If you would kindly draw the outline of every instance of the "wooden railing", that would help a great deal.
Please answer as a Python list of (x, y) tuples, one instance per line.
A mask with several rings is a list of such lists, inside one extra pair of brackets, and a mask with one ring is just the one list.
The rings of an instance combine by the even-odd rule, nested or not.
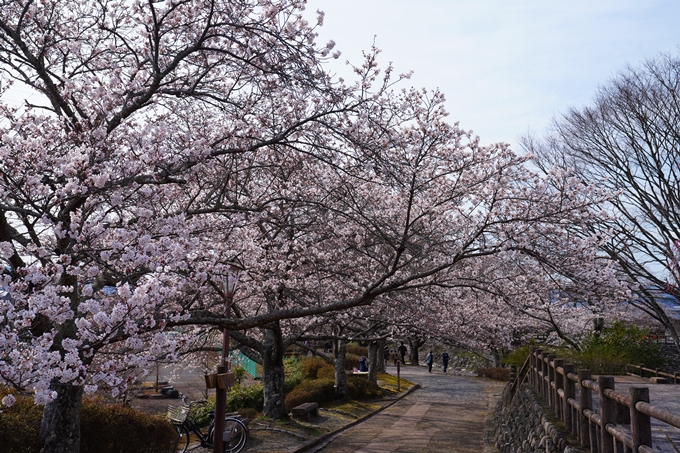
[[(582, 447), (589, 447), (591, 452), (604, 453), (622, 452), (627, 453), (653, 453), (652, 442), (651, 417), (680, 429), (680, 416), (649, 403), (649, 388), (630, 386), (628, 395), (615, 391), (613, 376), (598, 376), (597, 380), (592, 380), (590, 370), (575, 370), (573, 364), (565, 364), (563, 360), (537, 349), (532, 348), (527, 378), (530, 384), (542, 397), (556, 417), (563, 421), (565, 429), (577, 439)], [(593, 399), (593, 392), (597, 397), (599, 408), (594, 410)]]
[(676, 372), (672, 374), (661, 371), (657, 368), (658, 369), (653, 369), (647, 368), (641, 365), (626, 365), (626, 372), (637, 375), (641, 377), (662, 377), (667, 378), (670, 384), (672, 378), (672, 383), (677, 384), (680, 378), (680, 375)]

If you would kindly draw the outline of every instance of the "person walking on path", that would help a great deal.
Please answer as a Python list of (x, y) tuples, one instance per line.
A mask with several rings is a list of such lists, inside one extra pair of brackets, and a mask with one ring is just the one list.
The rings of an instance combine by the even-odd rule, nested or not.
[(447, 373), (447, 371), (449, 360), (449, 356), (447, 352), (443, 352), (441, 358), (442, 358), (443, 370), (444, 373)]
[(407, 352), (407, 349), (403, 342), (401, 342), (401, 344), (398, 348), (401, 358), (401, 362), (405, 365), (405, 356)]
[(430, 372), (431, 373), (434, 359), (433, 352), (430, 350), (426, 357), (425, 361), (426, 361), (428, 368), (428, 372)]

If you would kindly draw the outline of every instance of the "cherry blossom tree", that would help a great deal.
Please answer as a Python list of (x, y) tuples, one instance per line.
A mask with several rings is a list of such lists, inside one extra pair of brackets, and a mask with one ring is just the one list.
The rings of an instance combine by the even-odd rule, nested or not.
[[(359, 149), (353, 151), (354, 142), (348, 142), (338, 160), (304, 160), (271, 166), (289, 169), (275, 192), (282, 195), (260, 220), (253, 244), (266, 249), (245, 254), (253, 259), (244, 264), (250, 274), (241, 308), (256, 307), (260, 312), (227, 322), (214, 318), (191, 318), (180, 323), (214, 323), (244, 330), (258, 322), (273, 323), (272, 329), (280, 330), (283, 319), (296, 319), (295, 325), (318, 325), (318, 316), (330, 310), (348, 310), (354, 307), (384, 307), (382, 299), (393, 301), (400, 315), (428, 318), (426, 313), (410, 310), (408, 304), (398, 303), (403, 293), (412, 293), (427, 287), (466, 287), (484, 284), (470, 277), (488, 265), (482, 258), (508, 260), (520, 253), (544, 268), (545, 283), (549, 275), (569, 272), (566, 263), (554, 263), (560, 258), (576, 269), (571, 272), (580, 279), (600, 283), (612, 277), (604, 268), (591, 263), (596, 241), (592, 238), (574, 240), (565, 227), (593, 217), (588, 207), (601, 202), (605, 195), (590, 187), (584, 189), (579, 180), (559, 172), (542, 179), (522, 168), (522, 160), (501, 145), (485, 149), (457, 127), (445, 124), (441, 97), (417, 91), (409, 91), (386, 98), (380, 106), (390, 117), (380, 122), (380, 109), (368, 117), (372, 122), (357, 125)], [(281, 396), (282, 367), (281, 353), (270, 363), (281, 371), (271, 377), (279, 383), (271, 392)], [(427, 300), (422, 307), (433, 309), (429, 317), (440, 315), (433, 302)], [(268, 416), (278, 416), (277, 409), (265, 410)], [(283, 345), (286, 332), (275, 335)], [(461, 320), (460, 307), (451, 307)], [(357, 317), (355, 308), (345, 316)], [(360, 315), (370, 320), (370, 312)], [(382, 143), (373, 144), (376, 136)]]
[[(549, 232), (557, 237), (568, 225), (592, 219), (592, 207), (603, 195), (560, 172), (540, 178), (522, 167), (527, 158), (515, 155), (505, 144), (481, 146), (477, 137), (447, 122), (441, 93), (416, 90), (392, 91), (400, 77), (378, 67), (376, 48), (366, 54), (351, 84), (333, 79), (324, 68), (324, 61), (333, 57), (332, 43), (317, 46), (315, 30), (302, 17), (303, 0), (124, 2), (0, 1), (0, 81), (4, 90), (14, 83), (37, 94), (20, 107), (0, 106), (0, 257), (6, 267), (1, 279), (10, 297), (0, 300), (0, 377), (4, 383), (35, 391), (36, 402), (46, 404), (40, 434), (45, 451), (76, 452), (79, 444), (78, 414), (83, 392), (126, 390), (133, 369), (151, 369), (159, 358), (172, 360), (195, 332), (227, 328), (245, 333), (240, 342), (260, 349), (271, 382), (266, 415), (281, 416), (282, 347), (320, 326), (326, 313), (354, 309), (425, 288), (452, 286), (482, 258), (519, 250), (535, 261), (550, 250), (529, 247)], [(223, 283), (234, 261), (245, 269), (230, 313), (226, 313)], [(592, 241), (584, 239), (583, 253)]]
[[(254, 163), (251, 155), (319, 142), (315, 149), (325, 150), (342, 115), (362, 103), (361, 83), (352, 90), (330, 79), (321, 63), (331, 57), (331, 46), (317, 46), (314, 29), (301, 18), (302, 1), (229, 2), (217, 1), (148, 2), (36, 2), (29, 0), (0, 2), (0, 89), (6, 91), (12, 84), (36, 94), (21, 107), (0, 106), (0, 128), (0, 251), (5, 269), (1, 280), (9, 295), (0, 307), (0, 375), (5, 383), (34, 390), (37, 402), (46, 406), (40, 433), (45, 451), (78, 451), (80, 402), (83, 390), (90, 392), (99, 388), (126, 389), (125, 370), (146, 366), (160, 357), (173, 358), (177, 344), (162, 333), (170, 324), (188, 317), (188, 310), (205, 311), (225, 306), (220, 286), (229, 262), (248, 249), (231, 240), (250, 212), (260, 210), (259, 192), (247, 193), (249, 165), (266, 166), (266, 158)], [(370, 85), (371, 62), (358, 78)]]

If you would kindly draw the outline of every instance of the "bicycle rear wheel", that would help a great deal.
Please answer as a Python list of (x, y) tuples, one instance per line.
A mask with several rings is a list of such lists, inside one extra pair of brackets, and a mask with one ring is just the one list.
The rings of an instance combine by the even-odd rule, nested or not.
[(223, 442), (223, 453), (239, 453), (245, 446), (249, 434), (247, 426), (239, 419), (235, 417), (225, 417), (224, 439), (228, 439)]
[(175, 442), (175, 452), (186, 453), (189, 445), (189, 433), (187, 429), (184, 425), (174, 425), (177, 432), (177, 436)]

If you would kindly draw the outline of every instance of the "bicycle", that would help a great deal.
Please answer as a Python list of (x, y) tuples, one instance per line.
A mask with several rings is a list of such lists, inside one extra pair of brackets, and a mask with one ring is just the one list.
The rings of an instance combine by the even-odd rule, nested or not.
[[(210, 422), (206, 433), (204, 433), (196, 424), (194, 419), (190, 415), (192, 407), (206, 403), (206, 400), (198, 400), (187, 404), (185, 395), (180, 393), (183, 405), (175, 407), (169, 405), (168, 414), (168, 419), (174, 426), (177, 432), (175, 451), (184, 453), (188, 450), (190, 432), (193, 432), (198, 438), (202, 447), (207, 448), (213, 448), (214, 416), (214, 411), (210, 411)], [(249, 436), (249, 431), (246, 424), (237, 413), (226, 414), (223, 435), (224, 453), (238, 453), (242, 451), (246, 443)]]

